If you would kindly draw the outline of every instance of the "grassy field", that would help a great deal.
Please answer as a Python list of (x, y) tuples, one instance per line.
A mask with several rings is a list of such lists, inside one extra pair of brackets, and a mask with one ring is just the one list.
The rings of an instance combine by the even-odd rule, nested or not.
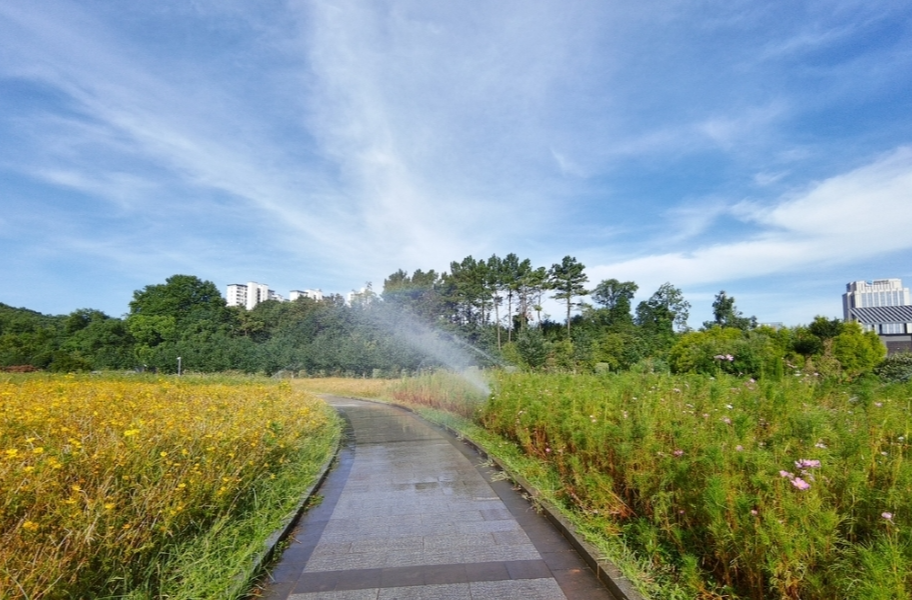
[(52, 599), (75, 598), (231, 598), (236, 579), (295, 503), (330, 454), (340, 430), (336, 415), (314, 396), (267, 380), (21, 375), (0, 375), (0, 595), (4, 598)]
[(493, 373), (491, 398), (472, 398), (470, 387), (442, 374), (398, 382), (375, 394), (416, 406), (427, 406), (426, 416), (463, 429), (545, 491), (545, 495), (564, 507), (576, 524), (654, 598), (809, 598), (912, 598), (912, 468), (910, 457), (912, 387), (866, 381), (835, 387), (804, 376), (764, 382), (726, 376), (677, 377), (634, 373), (604, 376)]

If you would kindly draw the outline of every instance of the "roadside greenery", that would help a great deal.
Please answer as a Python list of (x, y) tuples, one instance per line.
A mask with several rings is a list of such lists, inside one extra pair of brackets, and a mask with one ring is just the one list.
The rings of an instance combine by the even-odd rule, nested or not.
[(457, 414), (440, 410), (452, 397), (471, 397), (472, 387), (449, 374), (427, 375), (421, 382), (405, 381), (389, 390), (389, 398), (416, 408), (427, 418), (462, 431), (539, 488), (545, 497), (563, 509), (583, 534), (617, 564), (648, 598), (759, 598), (909, 598), (912, 594), (912, 471), (909, 440), (912, 429), (912, 384), (883, 384), (870, 377), (845, 384), (803, 373), (761, 382), (731, 375), (678, 375), (642, 373), (592, 375), (491, 372), (493, 392), (488, 399), (476, 397), (470, 419), (460, 400)]
[(722, 374), (715, 376), (676, 376), (633, 373), (615, 376), (525, 374), (500, 376), (479, 423), (521, 446), (526, 453), (551, 464), (559, 471), (564, 499), (578, 511), (605, 521), (605, 535), (619, 535), (644, 558), (698, 596), (760, 598), (908, 597), (912, 589), (912, 497), (912, 469), (909, 465), (910, 386), (885, 386), (866, 380), (850, 385), (829, 385), (806, 373), (774, 381), (757, 382)]
[(240, 598), (253, 578), (253, 558), (262, 551), (265, 539), (279, 527), (330, 455), (341, 430), (334, 412), (313, 396), (269, 380), (226, 378), (79, 377), (70, 375), (0, 375), (0, 588), (3, 598), (60, 599), (120, 597), (140, 600), (155, 598)]

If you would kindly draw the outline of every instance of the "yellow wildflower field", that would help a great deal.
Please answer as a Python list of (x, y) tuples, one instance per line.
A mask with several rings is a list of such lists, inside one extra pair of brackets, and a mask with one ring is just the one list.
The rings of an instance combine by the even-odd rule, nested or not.
[(92, 590), (125, 591), (137, 582), (146, 582), (170, 548), (211, 528), (214, 523), (255, 508), (258, 493), (314, 438), (334, 426), (332, 411), (316, 397), (281, 383), (214, 383), (168, 379), (10, 376), (0, 380), (0, 588), (2, 597), (46, 598), (77, 597)]
[(299, 378), (288, 380), (297, 389), (316, 393), (364, 398), (375, 398), (389, 396), (401, 380), (353, 378), (331, 377), (323, 378)]

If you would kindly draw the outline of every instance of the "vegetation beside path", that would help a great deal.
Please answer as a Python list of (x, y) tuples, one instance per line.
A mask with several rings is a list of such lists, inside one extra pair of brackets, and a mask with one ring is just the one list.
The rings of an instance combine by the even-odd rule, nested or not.
[(0, 376), (0, 591), (0, 597), (38, 599), (119, 598), (224, 599), (245, 596), (245, 580), (253, 580), (252, 563), (265, 541), (287, 517), (331, 453), (341, 429), (336, 413), (314, 396), (275, 381), (233, 377), (56, 376), (33, 374)]
[(442, 373), (392, 383), (378, 382), (371, 393), (415, 407), (428, 418), (463, 432), (535, 485), (650, 598), (912, 598), (912, 468), (909, 464), (912, 386), (863, 378), (852, 384), (829, 382), (802, 375), (764, 382), (727, 375), (675, 376), (645, 373), (595, 375), (494, 373), (490, 398), (472, 397), (471, 386)]

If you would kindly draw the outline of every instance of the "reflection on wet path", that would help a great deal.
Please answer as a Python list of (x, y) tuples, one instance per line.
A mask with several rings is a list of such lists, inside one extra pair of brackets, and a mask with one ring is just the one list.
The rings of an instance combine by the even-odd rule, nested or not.
[(304, 515), (272, 576), (274, 582), (266, 591), (265, 598), (303, 600), (322, 598), (501, 598), (546, 599), (611, 597), (586, 570), (577, 554), (503, 482), (492, 484), (477, 467), (481, 459), (437, 429), (405, 411), (385, 405), (342, 398), (328, 398), (348, 423), (347, 437), (335, 467), (319, 491), (324, 500)]

